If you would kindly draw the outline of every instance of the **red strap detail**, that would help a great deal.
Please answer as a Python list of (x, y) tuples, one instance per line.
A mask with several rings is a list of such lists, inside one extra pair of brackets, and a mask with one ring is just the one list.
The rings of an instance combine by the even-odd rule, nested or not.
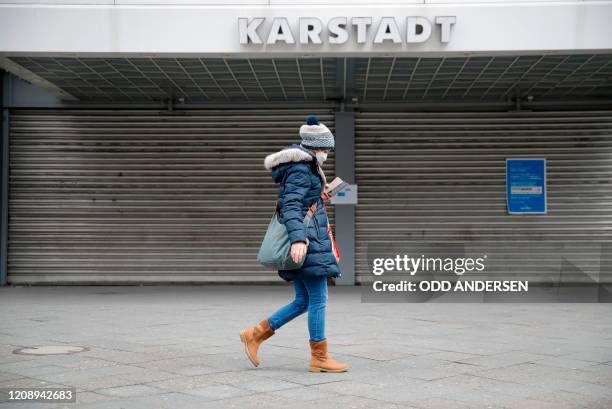
[(307, 212), (307, 213), (306, 217), (311, 219), (316, 211), (317, 206), (317, 202), (315, 201), (310, 207)]
[[(327, 229), (331, 241), (332, 247), (332, 251), (335, 257), (337, 263), (341, 260), (341, 255), (338, 247), (334, 238), (331, 226), (328, 220)], [(326, 207), (324, 203), (323, 206), (325, 211), (326, 211)]]

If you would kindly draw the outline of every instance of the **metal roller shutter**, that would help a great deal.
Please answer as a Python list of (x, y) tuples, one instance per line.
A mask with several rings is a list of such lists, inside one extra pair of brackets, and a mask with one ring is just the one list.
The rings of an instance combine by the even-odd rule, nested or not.
[[(332, 110), (182, 110), (173, 112), (152, 110), (15, 110), (11, 112), (10, 132), (9, 239), (8, 280), (12, 283), (79, 283), (218, 282), (263, 282), (280, 280), (275, 272), (263, 269), (256, 261), (256, 253), (274, 208), (276, 188), (263, 164), (264, 156), (299, 140), (298, 130), (306, 115), (314, 113), (333, 130)], [(333, 176), (334, 163), (332, 158), (325, 165), (327, 176)]]
[[(394, 249), (413, 257), (419, 257), (412, 252), (424, 247), (435, 248), (436, 244), (458, 243), (464, 247), (466, 256), (478, 256), (488, 253), (487, 269), (483, 273), (512, 275), (544, 282), (588, 280), (598, 275), (601, 280), (610, 282), (610, 254), (612, 238), (612, 111), (591, 112), (428, 113), (362, 112), (356, 116), (356, 180), (359, 186), (359, 203), (356, 209), (357, 282), (372, 282), (372, 260), (381, 248)], [(513, 216), (507, 215), (505, 189), (505, 161), (506, 157), (543, 157), (547, 159), (548, 214)]]

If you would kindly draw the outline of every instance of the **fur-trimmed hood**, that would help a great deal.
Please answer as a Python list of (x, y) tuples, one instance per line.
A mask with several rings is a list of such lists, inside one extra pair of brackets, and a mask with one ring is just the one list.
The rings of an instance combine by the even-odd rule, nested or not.
[[(270, 154), (265, 157), (264, 164), (265, 168), (271, 171), (278, 166), (285, 163), (294, 162), (307, 162), (316, 161), (316, 157), (315, 153), (296, 144), (297, 145), (292, 145), (277, 152)], [(321, 166), (317, 165), (317, 170), (323, 181), (324, 186), (326, 183), (326, 178)]]

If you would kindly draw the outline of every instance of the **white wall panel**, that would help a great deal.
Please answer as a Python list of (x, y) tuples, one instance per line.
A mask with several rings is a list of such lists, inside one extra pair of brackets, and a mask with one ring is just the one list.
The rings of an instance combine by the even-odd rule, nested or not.
[[(461, 55), (465, 53), (498, 54), (510, 54), (536, 52), (563, 52), (612, 51), (612, 2), (524, 3), (467, 4), (407, 5), (347, 6), (337, 5), (320, 7), (287, 5), (270, 7), (254, 6), (84, 6), (30, 6), (0, 5), (0, 54), (33, 53), (60, 55), (82, 55), (90, 53), (104, 53), (108, 55), (169, 55), (242, 56), (365, 55)], [(367, 43), (357, 44), (354, 32), (345, 44), (284, 44), (240, 45), (238, 29), (238, 18), (266, 17), (260, 32), (266, 38), (271, 26), (271, 20), (276, 16), (287, 17), (296, 38), (299, 18), (305, 16), (318, 17), (326, 24), (330, 18), (338, 16), (372, 16), (375, 28), (382, 17), (396, 16), (401, 33), (405, 32), (406, 16), (423, 16), (432, 21), (438, 16), (457, 16), (450, 42), (441, 44), (439, 28), (435, 29), (430, 39), (422, 43), (373, 44), (374, 29), (370, 30)], [(327, 38), (327, 28), (322, 33)]]

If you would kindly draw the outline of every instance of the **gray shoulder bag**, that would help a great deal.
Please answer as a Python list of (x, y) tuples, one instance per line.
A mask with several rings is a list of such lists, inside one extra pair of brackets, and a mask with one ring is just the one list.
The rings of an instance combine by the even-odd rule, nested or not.
[[(290, 270), (299, 269), (303, 264), (306, 257), (305, 255), (299, 263), (295, 263), (291, 258), (291, 247), (286, 226), (280, 220), (280, 210), (278, 201), (275, 210), (266, 232), (258, 253), (257, 260), (263, 265), (268, 268), (276, 270)], [(316, 210), (318, 199), (308, 209), (303, 221), (307, 232), (311, 220)]]

